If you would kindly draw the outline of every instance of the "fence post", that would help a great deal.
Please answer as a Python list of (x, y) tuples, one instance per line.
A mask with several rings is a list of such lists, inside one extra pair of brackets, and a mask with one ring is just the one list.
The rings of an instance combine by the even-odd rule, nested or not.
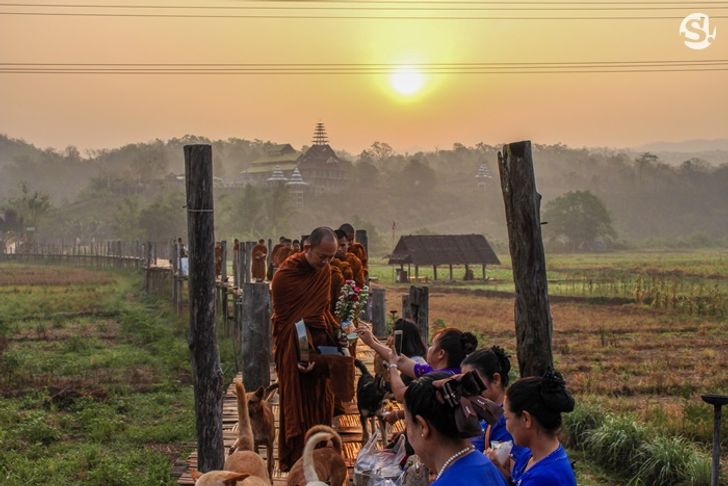
[(268, 386), (270, 382), (271, 340), (270, 307), (270, 293), (268, 285), (264, 283), (246, 283), (243, 288), (242, 307), (242, 347), (243, 373), (246, 389), (254, 390), (260, 386)]
[(540, 376), (553, 365), (552, 348), (552, 322), (549, 305), (545, 258), (541, 233), (540, 210), (541, 197), (536, 190), (533, 162), (530, 141), (524, 141), (505, 145), (502, 154), (498, 152), (498, 160), (502, 191), (504, 200), (507, 226), (515, 287), (515, 321), (517, 344), (517, 354), (521, 376)]
[(223, 374), (220, 365), (215, 329), (215, 271), (212, 158), (212, 146), (199, 144), (184, 146), (189, 253), (189, 289), (190, 327), (189, 346), (191, 353), (194, 376), (198, 469), (203, 472), (224, 469), (224, 450), (222, 424)]
[(408, 295), (402, 296), (402, 316), (413, 320), (417, 325), (424, 343), (429, 343), (429, 287), (421, 287), (411, 286)]
[(147, 241), (144, 249), (145, 251), (145, 292), (148, 293), (150, 292), (151, 275), (152, 246), (152, 243), (149, 241)]
[(385, 289), (381, 288), (375, 288), (372, 290), (371, 309), (371, 319), (373, 326), (373, 334), (378, 337), (383, 337), (387, 335), (386, 324), (386, 306)]

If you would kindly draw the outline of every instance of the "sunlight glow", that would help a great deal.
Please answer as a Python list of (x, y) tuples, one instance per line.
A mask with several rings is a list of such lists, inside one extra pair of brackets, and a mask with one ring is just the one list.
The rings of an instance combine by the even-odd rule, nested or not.
[(396, 92), (405, 96), (411, 96), (421, 90), (424, 85), (424, 75), (412, 68), (407, 66), (402, 66), (390, 75), (390, 83)]

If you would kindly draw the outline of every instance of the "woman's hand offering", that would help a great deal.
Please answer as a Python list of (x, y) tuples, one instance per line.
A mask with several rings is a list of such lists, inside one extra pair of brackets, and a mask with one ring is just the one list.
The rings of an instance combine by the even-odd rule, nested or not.
[(382, 419), (386, 422), (391, 425), (396, 423), (400, 418), (400, 412), (397, 410), (393, 410), (395, 411), (391, 411), (382, 413)]
[(360, 323), (356, 330), (357, 335), (358, 335), (362, 342), (371, 347), (374, 342), (374, 338), (372, 330), (370, 325), (364, 323)]

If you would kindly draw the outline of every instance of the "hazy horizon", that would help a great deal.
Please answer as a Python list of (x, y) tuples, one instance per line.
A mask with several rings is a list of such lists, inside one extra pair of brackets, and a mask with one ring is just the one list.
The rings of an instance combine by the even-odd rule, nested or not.
[[(9, 7), (5, 10), (33, 15), (0, 14), (0, 132), (45, 146), (99, 148), (196, 133), (219, 139), (234, 137), (282, 141), (298, 146), (310, 143), (315, 122), (325, 122), (333, 147), (357, 153), (375, 141), (387, 142), (400, 152), (451, 146), (455, 142), (471, 145), (481, 141), (515, 141), (529, 139), (545, 144), (562, 143), (576, 147), (630, 147), (662, 141), (728, 138), (728, 43), (721, 33), (705, 51), (686, 48), (679, 33), (680, 20), (690, 9), (632, 11), (618, 4), (601, 6), (599, 12), (541, 9), (488, 12), (477, 6), (448, 5), (446, 11), (409, 4), (391, 12), (377, 6), (372, 15), (318, 9), (308, 18), (244, 18), (248, 11), (179, 10), (190, 3), (174, 2), (168, 10), (102, 9), (99, 2), (87, 2), (85, 7)], [(288, 66), (272, 74), (264, 69), (253, 74), (211, 73), (208, 64)], [(264, 2), (222, 3), (227, 8), (256, 8), (274, 15), (300, 14), (306, 2), (267, 12)], [(170, 63), (186, 63), (196, 72), (149, 72), (144, 66), (163, 71)], [(376, 18), (393, 14), (460, 17), (444, 19)], [(708, 9), (713, 24), (720, 32), (727, 26), (719, 11)], [(222, 18), (165, 18), (169, 14), (220, 14)], [(533, 20), (540, 16), (590, 16), (582, 20)], [(300, 66), (333, 66), (301, 75)], [(673, 63), (654, 73), (654, 63)], [(95, 71), (68, 74), (77, 67)], [(119, 63), (137, 65), (134, 73)], [(598, 67), (587, 73), (585, 65)]]

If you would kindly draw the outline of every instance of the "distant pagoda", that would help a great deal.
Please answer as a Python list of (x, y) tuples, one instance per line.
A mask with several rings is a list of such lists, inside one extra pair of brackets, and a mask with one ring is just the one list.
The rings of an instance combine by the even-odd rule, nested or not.
[(481, 164), (475, 177), (478, 191), (486, 192), (486, 184), (487, 180), (492, 178), (492, 177), (485, 163), (481, 163)]
[(325, 128), (324, 123), (320, 122), (316, 124), (314, 133), (313, 142), (314, 145), (328, 145), (328, 139)]

